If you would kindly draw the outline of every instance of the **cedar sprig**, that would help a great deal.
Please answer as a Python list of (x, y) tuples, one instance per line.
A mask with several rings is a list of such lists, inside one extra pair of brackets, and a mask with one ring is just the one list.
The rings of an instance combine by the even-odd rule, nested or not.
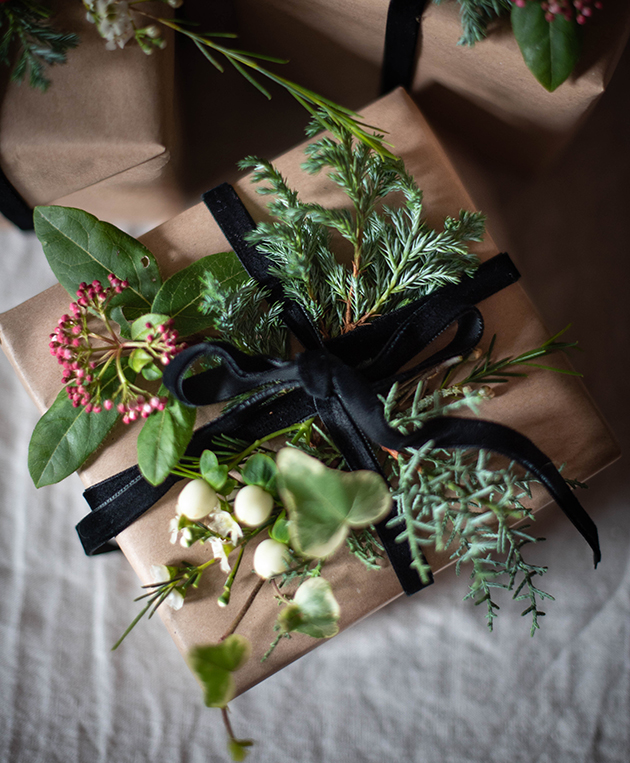
[[(467, 275), (472, 275), (478, 264), (476, 256), (468, 252), (467, 242), (481, 240), (486, 219), (478, 213), (462, 212), (458, 218), (446, 218), (443, 231), (434, 231), (423, 219), (422, 193), (399, 159), (381, 154), (363, 143), (355, 141), (351, 132), (337, 126), (333, 137), (322, 137), (308, 147), (304, 169), (313, 174), (327, 168), (328, 176), (348, 195), (352, 209), (327, 209), (317, 204), (302, 202), (275, 167), (268, 161), (249, 156), (240, 167), (253, 170), (253, 180), (260, 184), (259, 193), (276, 196), (268, 207), (277, 220), (260, 224), (246, 237), (275, 264), (272, 271), (279, 280), (287, 297), (301, 305), (325, 338), (337, 336), (423, 296), (444, 285), (457, 282)], [(403, 203), (397, 209), (382, 203), (396, 191)], [(335, 248), (351, 257), (350, 268), (337, 259)], [(319, 129), (326, 115), (319, 115), (311, 131)]]
[(269, 355), (273, 357), (285, 358), (289, 357), (288, 332), (282, 318), (282, 304), (274, 303), (267, 308), (265, 301), (268, 297), (268, 292), (251, 279), (241, 286), (231, 288), (221, 283), (209, 271), (203, 276), (204, 291), (200, 308), (203, 313), (212, 316), (212, 328), (219, 333), (220, 338), (230, 342), (245, 353)]
[[(493, 20), (503, 15), (510, 11), (512, 4), (511, 0), (457, 0), (460, 8), (460, 16), (462, 27), (462, 36), (457, 44), (472, 46), (486, 37), (488, 24)], [(439, 4), (444, 0), (432, 0), (435, 4)]]
[(6, 65), (10, 65), (13, 52), (16, 50), (11, 80), (20, 83), (27, 77), (31, 87), (46, 91), (51, 81), (45, 75), (46, 68), (53, 65), (65, 63), (67, 51), (76, 47), (79, 43), (79, 37), (75, 34), (62, 32), (52, 27), (49, 22), (53, 12), (44, 5), (26, 0), (11, 0), (0, 5), (0, 27), (3, 31), (0, 37), (0, 60)]

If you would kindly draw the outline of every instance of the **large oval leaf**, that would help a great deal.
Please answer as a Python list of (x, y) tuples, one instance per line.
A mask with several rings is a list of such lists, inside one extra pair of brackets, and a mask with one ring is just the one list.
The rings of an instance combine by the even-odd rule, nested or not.
[(362, 527), (376, 522), (387, 515), (391, 509), (392, 499), (387, 484), (379, 474), (369, 471), (342, 472), (327, 467), (316, 459), (294, 448), (283, 448), (278, 454), (276, 462), (279, 473), (279, 492), (290, 518), (289, 528), (292, 544), (302, 554), (313, 557), (322, 557), (330, 555), (341, 545), (352, 527)]
[(129, 282), (129, 288), (112, 300), (111, 306), (124, 306), (125, 319), (132, 321), (144, 313), (150, 312), (151, 304), (161, 285), (161, 278), (157, 264), (151, 252), (138, 241), (109, 223), (99, 221), (96, 217), (82, 210), (57, 206), (40, 206), (35, 208), (34, 219), (35, 231), (42, 245), (50, 266), (58, 280), (73, 298), (81, 282), (91, 283), (95, 279), (108, 286), (107, 278), (110, 273)]
[[(153, 485), (161, 484), (169, 475), (170, 471), (179, 461), (192, 437), (196, 413), (196, 408), (184, 406), (169, 395), (169, 402), (163, 411), (158, 411), (150, 415), (146, 420), (138, 438), (138, 465), (144, 478)], [(167, 391), (163, 386), (158, 394), (166, 395)]]
[(203, 330), (211, 326), (213, 321), (213, 316), (203, 315), (199, 310), (204, 288), (202, 279), (208, 272), (212, 275), (222, 289), (231, 290), (235, 289), (250, 278), (234, 253), (226, 252), (206, 256), (188, 266), (171, 277), (163, 284), (156, 296), (152, 306), (152, 312), (165, 313), (174, 319), (174, 326), (183, 337)]
[(511, 17), (513, 30), (526, 64), (540, 83), (549, 91), (553, 91), (568, 78), (579, 60), (581, 49), (581, 36), (579, 26), (574, 20), (570, 21), (559, 15), (551, 22), (547, 21), (541, 4), (537, 2), (526, 2), (524, 7), (512, 6)]
[[(39, 420), (32, 435), (29, 446), (28, 461), (29, 472), (36, 487), (57, 483), (81, 467), (88, 458), (100, 445), (114, 425), (119, 415), (114, 407), (111, 411), (104, 410), (100, 413), (86, 413), (84, 407), (73, 408), (66, 391), (62, 389), (52, 406)], [(106, 372), (111, 378), (101, 387), (106, 395), (114, 392), (118, 385), (118, 379), (113, 368)]]

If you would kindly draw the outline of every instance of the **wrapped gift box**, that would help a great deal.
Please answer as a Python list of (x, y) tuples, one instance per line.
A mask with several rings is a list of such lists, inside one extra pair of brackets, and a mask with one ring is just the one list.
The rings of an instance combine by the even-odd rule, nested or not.
[[(529, 376), (498, 387), (496, 397), (481, 411), (482, 417), (508, 424), (529, 437), (557, 463), (566, 462), (566, 474), (584, 481), (617, 457), (619, 451), (608, 429), (578, 378), (532, 369)], [(439, 227), (445, 215), (458, 215), (460, 208), (473, 208), (469, 198), (420, 112), (403, 90), (398, 90), (363, 111), (370, 123), (387, 130), (396, 150), (425, 193), (427, 221)], [(1, 345), (41, 412), (52, 403), (60, 387), (58, 362), (48, 353), (48, 336), (58, 317), (66, 311), (69, 297), (59, 284), (0, 317)], [(193, 645), (218, 641), (258, 580), (251, 571), (253, 549), (248, 546), (228, 609), (220, 609), (215, 602), (222, 589), (225, 576), (208, 574), (178, 613), (163, 607), (160, 612), (179, 649), (185, 654)], [(150, 565), (188, 560), (199, 564), (210, 551), (202, 547), (185, 550), (170, 545), (168, 527), (182, 483), (178, 483), (153, 507), (116, 539), (143, 583), (151, 582)], [(370, 571), (343, 549), (327, 562), (325, 575), (341, 605), (341, 629), (348, 627), (401, 594), (401, 589), (393, 569), (386, 565), (379, 571)], [(203, 256), (230, 248), (204, 204), (200, 204), (145, 235), (142, 240), (156, 256), (165, 277)], [(271, 586), (264, 587), (238, 629), (254, 643), (253, 658), (236, 676), (240, 693), (323, 642), (301, 634), (281, 643), (266, 663), (259, 662), (273, 637), (273, 627), (278, 611)], [(486, 323), (485, 345), (496, 332), (498, 355), (517, 354), (540, 344), (549, 336), (523, 289), (516, 283), (479, 305)], [(90, 486), (136, 463), (137, 428), (119, 425), (81, 471), (82, 482)], [(302, 145), (278, 158), (276, 164), (291, 185), (299, 188), (303, 199), (330, 205), (345, 203), (344, 194), (323, 176), (309, 176), (300, 170), (304, 150)], [(264, 201), (246, 176), (237, 183), (237, 192), (256, 220), (265, 218)], [(497, 252), (490, 237), (475, 247), (483, 260)], [(445, 555), (427, 554), (435, 573), (449, 564)], [(550, 502), (543, 489), (534, 492), (533, 507), (537, 510)], [(217, 414), (216, 409), (202, 410), (196, 421), (200, 425)], [(584, 543), (584, 574), (591, 574), (590, 555)], [(560, 355), (553, 362), (567, 363)], [(567, 521), (566, 532), (575, 532)]]
[[(0, 99), (0, 163), (7, 179), (30, 206), (54, 202), (79, 207), (106, 219), (161, 221), (175, 215), (184, 207), (175, 183), (171, 161), (175, 138), (174, 107), (174, 47), (172, 34), (167, 37), (167, 48), (148, 57), (132, 40), (124, 50), (108, 51), (94, 24), (87, 21), (82, 3), (71, 0), (60, 0), (52, 5), (55, 12), (53, 23), (61, 30), (78, 33), (81, 41), (77, 48), (68, 52), (67, 63), (47, 70), (52, 83), (47, 93), (32, 89), (26, 84), (8, 83), (8, 71), (4, 72), (5, 82)], [(168, 15), (171, 9), (162, 2), (148, 7), (158, 15)]]
[[(453, 133), (475, 147), (512, 166), (532, 168), (546, 163), (564, 146), (603, 93), (630, 34), (630, 5), (624, 0), (610, 0), (584, 28), (584, 53), (573, 75), (553, 93), (548, 93), (527, 69), (507, 19), (491, 24), (489, 37), (471, 48), (456, 45), (462, 33), (458, 5), (452, 0), (444, 0), (439, 7), (429, 0), (422, 16), (416, 68), (410, 91), (438, 134)], [(349, 0), (342, 5), (334, 0), (237, 0), (239, 29), (247, 46), (260, 48), (264, 40), (264, 51), (290, 60), (287, 70), (292, 78), (355, 109), (378, 95), (389, 0)]]

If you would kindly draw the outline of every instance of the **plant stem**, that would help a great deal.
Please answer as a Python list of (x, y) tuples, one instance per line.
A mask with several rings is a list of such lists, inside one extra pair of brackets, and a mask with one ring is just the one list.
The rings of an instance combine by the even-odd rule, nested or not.
[(220, 643), (233, 633), (234, 633), (236, 629), (253, 603), (257, 595), (260, 591), (265, 582), (264, 578), (260, 578), (251, 592), (248, 598), (238, 614), (229, 627), (227, 631), (223, 634), (219, 640)]

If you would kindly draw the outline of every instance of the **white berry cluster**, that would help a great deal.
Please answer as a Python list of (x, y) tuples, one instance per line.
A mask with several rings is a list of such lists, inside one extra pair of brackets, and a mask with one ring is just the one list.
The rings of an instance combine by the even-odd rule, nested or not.
[[(225, 572), (230, 572), (230, 566), (227, 557), (243, 534), (239, 523), (235, 520), (230, 512), (221, 509), (220, 502), (215, 490), (203, 479), (197, 479), (189, 482), (181, 492), (177, 504), (177, 516), (170, 521), (171, 543), (176, 543), (180, 533), (180, 520), (182, 516), (191, 521), (200, 523), (219, 537), (210, 537), (209, 542), (215, 558), (220, 560), (221, 569)], [(185, 547), (191, 546), (195, 539), (194, 530), (190, 527), (183, 527), (181, 531), (180, 544)]]

